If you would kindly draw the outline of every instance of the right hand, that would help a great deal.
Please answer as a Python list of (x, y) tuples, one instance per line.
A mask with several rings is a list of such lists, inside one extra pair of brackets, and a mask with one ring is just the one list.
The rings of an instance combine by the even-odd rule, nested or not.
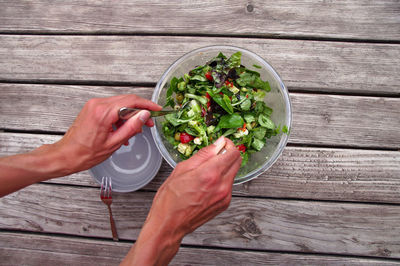
[[(222, 137), (214, 143), (200, 150), (189, 159), (178, 164), (170, 176), (160, 188), (156, 194), (144, 226), (134, 246), (122, 265), (135, 264), (167, 265), (178, 250), (183, 237), (228, 208), (231, 198), (233, 181), (241, 165), (242, 159), (238, 150), (230, 139)], [(219, 153), (225, 148), (225, 152)]]
[[(235, 176), (241, 165), (241, 158), (240, 153), (233, 143), (229, 139), (222, 137), (213, 144), (202, 149), (189, 159), (183, 162), (179, 163), (170, 176), (160, 188), (154, 199), (153, 204), (148, 216), (148, 221), (157, 220), (169, 221), (169, 227), (174, 229), (178, 235), (185, 235), (191, 232), (223, 211), (228, 208), (231, 199), (232, 187)], [(225, 148), (225, 152), (219, 153)]]

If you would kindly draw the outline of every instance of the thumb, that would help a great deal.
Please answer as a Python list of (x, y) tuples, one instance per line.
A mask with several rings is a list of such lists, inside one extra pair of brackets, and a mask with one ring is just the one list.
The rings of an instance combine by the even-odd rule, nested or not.
[(113, 132), (111, 137), (110, 139), (111, 145), (123, 144), (126, 141), (130, 138), (138, 133), (142, 132), (142, 128), (149, 119), (150, 117), (150, 112), (146, 110), (142, 110), (133, 116), (129, 119), (120, 127), (114, 132)]
[(181, 171), (188, 171), (196, 168), (213, 157), (217, 155), (221, 152), (222, 152), (227, 142), (225, 137), (222, 136), (218, 139), (212, 144), (208, 146), (201, 149), (189, 159), (180, 163), (181, 165), (180, 167)]

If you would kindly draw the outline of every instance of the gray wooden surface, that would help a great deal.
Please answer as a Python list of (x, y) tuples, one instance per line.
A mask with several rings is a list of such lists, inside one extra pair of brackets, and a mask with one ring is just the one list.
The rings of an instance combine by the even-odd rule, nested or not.
[(87, 1), (83, 3), (76, 1), (58, 1), (56, 6), (54, 1), (26, 1), (1, 0), (2, 7), (0, 11), (0, 23), (2, 32), (24, 32), (37, 33), (46, 32), (69, 33), (129, 33), (203, 35), (222, 35), (275, 37), (279, 36), (283, 37), (334, 38), (383, 40), (400, 40), (399, 18), (398, 14), (399, 10), (398, 1), (392, 0), (370, 1), (366, 0), (324, 1), (314, 1), (310, 0), (296, 1), (281, 0), (264, 2), (260, 0), (242, 1), (238, 0), (210, 1), (195, 2), (188, 0), (181, 1), (177, 0), (165, 2), (166, 1), (119, 1), (111, 3), (107, 1)]
[[(396, 0), (359, 1), (200, 1), (4, 1), (0, 1), (0, 157), (29, 151), (43, 144), (57, 141), (68, 128), (83, 105), (89, 98), (131, 93), (150, 99), (155, 84), (165, 69), (176, 59), (192, 49), (213, 44), (235, 45), (254, 51), (273, 65), (289, 89), (293, 107), (293, 126), (288, 146), (274, 166), (253, 181), (234, 187), (232, 203), (228, 210), (184, 238), (182, 246), (171, 264), (178, 265), (400, 265), (400, 2)], [(118, 265), (137, 237), (155, 192), (173, 170), (165, 161), (155, 179), (140, 191), (129, 193), (115, 193), (113, 208), (121, 242), (112, 242), (106, 207), (98, 198), (98, 185), (86, 171), (35, 185), (0, 199), (0, 265)]]

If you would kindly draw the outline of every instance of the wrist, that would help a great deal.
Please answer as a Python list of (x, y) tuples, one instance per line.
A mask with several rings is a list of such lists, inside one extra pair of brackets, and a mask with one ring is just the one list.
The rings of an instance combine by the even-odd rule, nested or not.
[(58, 144), (57, 142), (53, 144), (47, 144), (43, 145), (32, 152), (32, 155), (36, 157), (37, 165), (41, 172), (42, 180), (37, 181), (42, 181), (51, 178), (65, 176), (74, 173), (73, 167), (69, 164), (67, 160), (67, 156)]
[(141, 231), (141, 232), (136, 242), (121, 265), (167, 265), (172, 259), (179, 249), (183, 236), (183, 235), (175, 233), (168, 224), (162, 224), (147, 220)]

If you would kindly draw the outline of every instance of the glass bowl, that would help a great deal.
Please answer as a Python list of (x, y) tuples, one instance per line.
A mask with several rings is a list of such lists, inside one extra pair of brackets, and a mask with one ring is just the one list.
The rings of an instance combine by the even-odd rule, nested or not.
[[(273, 109), (271, 119), (282, 128), (285, 124), (290, 131), (291, 125), (291, 104), (287, 89), (279, 76), (269, 63), (259, 56), (252, 52), (242, 48), (231, 46), (220, 46), (208, 46), (194, 50), (182, 56), (167, 69), (158, 82), (152, 96), (152, 100), (160, 105), (164, 105), (166, 101), (166, 92), (173, 77), (181, 77), (197, 66), (205, 64), (221, 52), (228, 58), (234, 53), (240, 51), (242, 54), (241, 63), (249, 69), (254, 70), (260, 73), (262, 79), (268, 81), (272, 90), (267, 93), (264, 100), (267, 105)], [(234, 184), (239, 184), (255, 178), (272, 166), (281, 154), (287, 143), (288, 139), (288, 134), (282, 133), (268, 139), (266, 144), (261, 151), (251, 154), (247, 164), (240, 169), (235, 178)], [(173, 168), (182, 160), (179, 155), (179, 153), (164, 137), (161, 124), (164, 120), (163, 116), (154, 118), (155, 125), (151, 130), (155, 142), (157, 147), (164, 158)], [(263, 67), (260, 69), (252, 66), (257, 65)]]

